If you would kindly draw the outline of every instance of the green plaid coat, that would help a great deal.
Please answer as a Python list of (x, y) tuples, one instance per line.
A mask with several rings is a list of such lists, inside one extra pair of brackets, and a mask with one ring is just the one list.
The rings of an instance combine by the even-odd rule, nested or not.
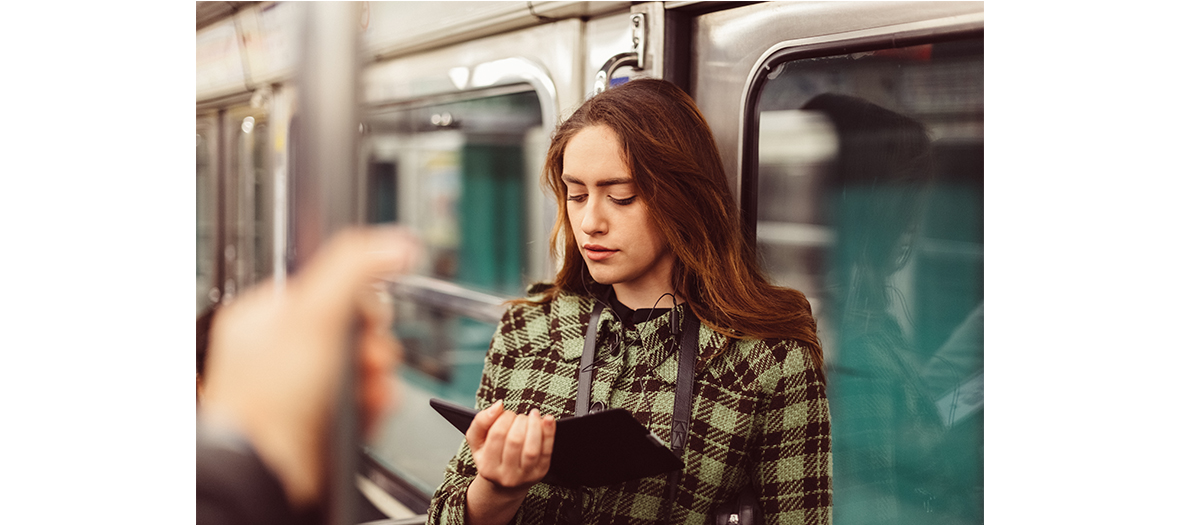
[[(690, 432), (683, 458), (686, 464), (668, 523), (707, 524), (714, 508), (734, 497), (748, 483), (753, 485), (768, 524), (830, 524), (832, 497), (829, 411), (824, 386), (805, 350), (792, 340), (735, 340), (721, 356), (698, 363)], [(517, 414), (534, 409), (561, 417), (574, 415), (577, 369), (593, 302), (587, 297), (562, 293), (550, 304), (513, 306), (506, 312), (491, 343), (477, 397), (480, 410), (500, 399)], [(600, 317), (591, 402), (601, 401), (609, 408), (624, 407), (665, 442), (669, 442), (677, 369), (677, 346), (667, 314), (636, 325), (622, 322), (609, 307)], [(542, 483), (533, 486), (514, 519), (515, 524), (548, 525), (577, 521), (596, 524), (662, 524), (662, 506), (670, 476), (662, 475), (594, 489), (573, 489)], [(428, 524), (465, 523), (465, 492), (477, 472), (466, 441), (451, 462), (430, 506)], [(701, 324), (698, 355), (713, 355), (725, 342), (725, 337)]]

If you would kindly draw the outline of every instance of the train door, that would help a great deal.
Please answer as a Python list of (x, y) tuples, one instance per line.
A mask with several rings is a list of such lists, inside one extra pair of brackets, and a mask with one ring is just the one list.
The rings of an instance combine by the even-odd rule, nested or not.
[(692, 22), (693, 55), (690, 90), (714, 130), (750, 238), (756, 241), (765, 272), (775, 283), (801, 289), (811, 300), (823, 345), (832, 418), (835, 523), (982, 523), (983, 499), (983, 10), (982, 3), (836, 3), (762, 3), (701, 15)]
[(292, 29), (298, 26), (297, 9), (287, 2), (264, 3), (236, 8), (215, 2), (198, 2), (197, 11), (196, 60), (197, 138), (197, 313), (231, 299), (239, 291), (285, 268), (283, 253), (285, 247), (285, 140), (292, 96), (283, 86), (295, 69)]
[(196, 309), (198, 313), (223, 301), (231, 300), (237, 292), (271, 275), (274, 267), (275, 185), (269, 150), (269, 127), (266, 109), (255, 105), (237, 105), (201, 114), (197, 117), (197, 216)]
[(223, 132), (226, 137), (227, 169), (225, 173), (224, 200), (226, 204), (224, 212), (225, 245), (223, 254), (226, 266), (223, 294), (228, 301), (238, 292), (268, 277), (273, 271), (274, 237), (274, 174), (271, 168), (270, 141), (270, 129), (266, 108), (257, 103), (252, 105), (235, 106), (226, 111)]

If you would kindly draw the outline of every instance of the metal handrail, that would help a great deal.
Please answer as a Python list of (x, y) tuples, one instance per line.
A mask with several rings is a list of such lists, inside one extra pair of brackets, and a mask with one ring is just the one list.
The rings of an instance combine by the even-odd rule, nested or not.
[(405, 275), (389, 283), (391, 294), (395, 297), (405, 299), (415, 303), (434, 307), (459, 314), (481, 321), (493, 323), (500, 321), (506, 308), (505, 302), (512, 298), (475, 291), (450, 282), (419, 275)]
[(615, 55), (608, 59), (596, 74), (594, 85), (594, 94), (596, 95), (603, 92), (609, 85), (610, 80), (614, 73), (620, 68), (624, 66), (639, 67), (639, 56), (637, 52), (627, 52)]

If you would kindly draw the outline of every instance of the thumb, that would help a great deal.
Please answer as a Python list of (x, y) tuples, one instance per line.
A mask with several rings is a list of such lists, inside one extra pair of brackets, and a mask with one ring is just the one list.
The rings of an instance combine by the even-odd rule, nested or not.
[(503, 405), (503, 400), (496, 402), (487, 408), (477, 413), (469, 427), (466, 433), (466, 439), (473, 452), (481, 449), (486, 441), (487, 435), (489, 430), (504, 410)]
[(418, 257), (420, 246), (415, 237), (405, 228), (387, 226), (385, 227), (351, 228), (337, 232), (293, 280), (292, 286), (298, 288), (334, 328), (344, 330), (355, 308), (356, 298), (366, 285), (379, 278), (390, 277), (410, 270)]

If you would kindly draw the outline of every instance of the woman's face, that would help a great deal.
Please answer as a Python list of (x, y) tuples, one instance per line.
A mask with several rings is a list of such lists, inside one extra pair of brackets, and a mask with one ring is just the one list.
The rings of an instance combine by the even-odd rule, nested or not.
[(616, 134), (607, 126), (598, 125), (585, 128), (571, 138), (564, 152), (562, 177), (567, 189), (567, 217), (582, 256), (596, 282), (612, 285), (619, 300), (631, 308), (649, 308), (660, 295), (671, 291), (671, 276), (674, 258), (665, 239), (652, 220), (646, 205), (639, 197)]

